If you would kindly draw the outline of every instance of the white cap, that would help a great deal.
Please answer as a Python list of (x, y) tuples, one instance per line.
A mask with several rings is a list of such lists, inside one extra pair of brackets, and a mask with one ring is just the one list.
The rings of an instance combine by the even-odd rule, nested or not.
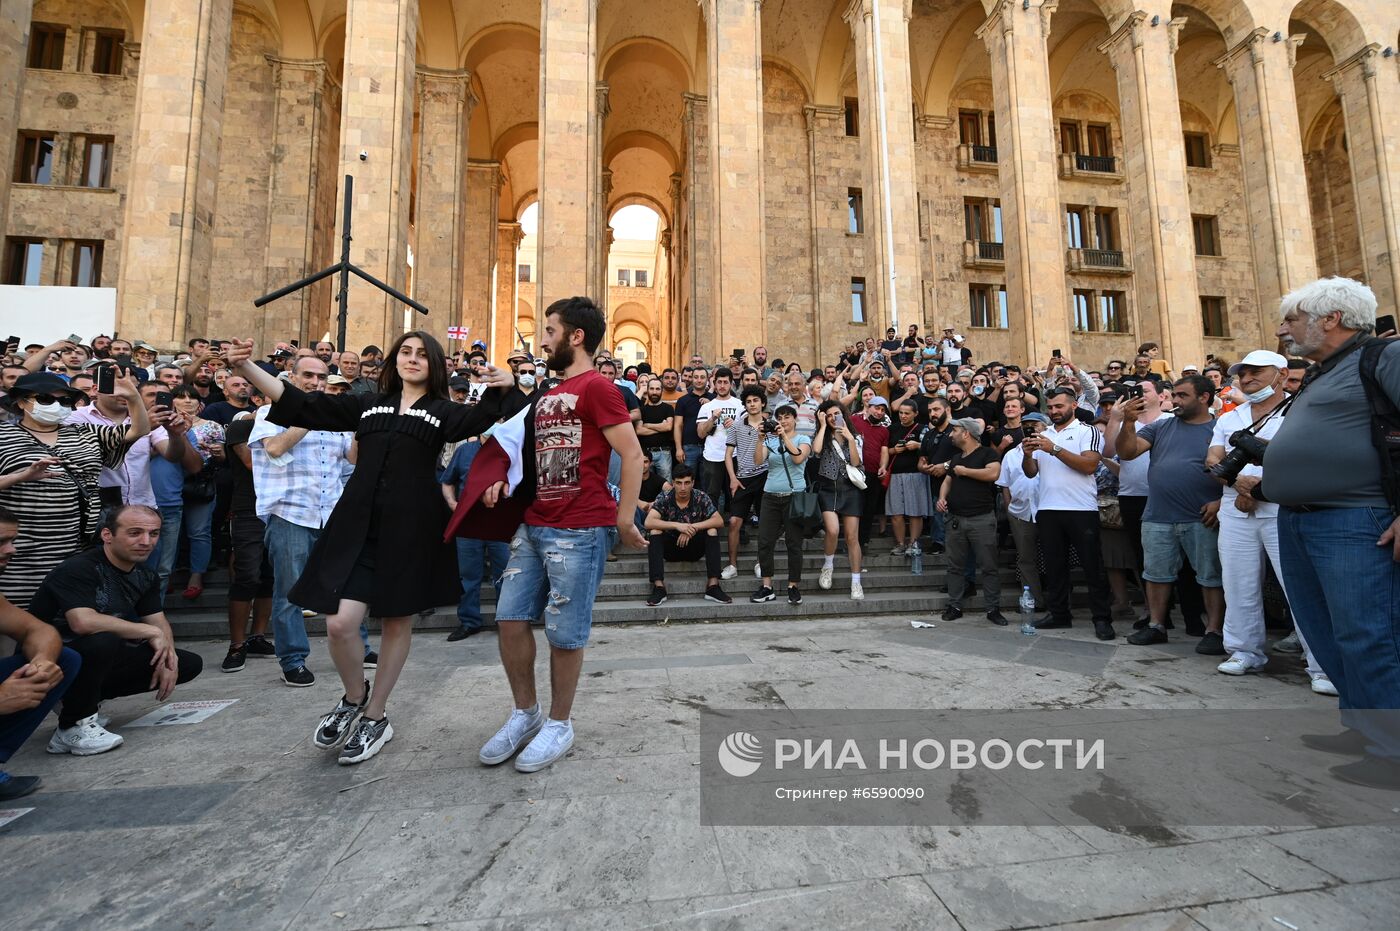
[(1199, 373), (1200, 369), (1196, 364), (1187, 363), (1183, 365), (1181, 370), (1183, 373), (1188, 372), (1194, 372)]
[(1286, 357), (1276, 352), (1261, 349), (1252, 351), (1239, 362), (1229, 366), (1228, 375), (1232, 376), (1236, 375), (1239, 369), (1244, 366), (1260, 367), (1265, 366), (1270, 366), (1280, 370), (1286, 369), (1288, 361)]

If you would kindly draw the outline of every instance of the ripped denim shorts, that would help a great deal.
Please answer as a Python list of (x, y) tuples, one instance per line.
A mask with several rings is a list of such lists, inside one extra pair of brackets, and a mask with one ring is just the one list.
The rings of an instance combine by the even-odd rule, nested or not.
[(517, 530), (511, 543), (510, 560), (501, 577), (495, 619), (499, 622), (543, 620), (547, 638), (552, 646), (562, 649), (581, 649), (587, 645), (591, 630), (593, 605), (606, 565), (606, 558), (612, 547), (612, 527), (573, 529), (522, 525)]

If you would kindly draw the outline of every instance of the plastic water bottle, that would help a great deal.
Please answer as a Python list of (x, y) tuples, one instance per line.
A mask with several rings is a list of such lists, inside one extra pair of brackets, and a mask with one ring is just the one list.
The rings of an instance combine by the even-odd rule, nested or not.
[(1028, 586), (1023, 586), (1023, 592), (1018, 601), (1021, 623), (1020, 630), (1023, 635), (1034, 636), (1038, 633), (1033, 623), (1035, 606), (1034, 598)]
[(923, 558), (921, 549), (919, 545), (915, 542), (908, 551), (911, 561), (911, 573), (917, 576), (923, 574)]

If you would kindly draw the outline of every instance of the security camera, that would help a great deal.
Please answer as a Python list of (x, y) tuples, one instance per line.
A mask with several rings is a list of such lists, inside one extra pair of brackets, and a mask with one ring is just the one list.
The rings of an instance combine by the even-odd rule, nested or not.
[(359, 154), (359, 159), (362, 161), (367, 161), (369, 157), (369, 153), (365, 150), (361, 150)]

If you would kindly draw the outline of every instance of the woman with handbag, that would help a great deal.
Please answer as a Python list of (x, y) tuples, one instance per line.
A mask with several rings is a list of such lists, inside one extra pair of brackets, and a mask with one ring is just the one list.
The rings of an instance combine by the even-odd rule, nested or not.
[(896, 543), (892, 556), (908, 555), (918, 551), (924, 520), (932, 511), (928, 476), (919, 471), (918, 466), (921, 444), (925, 429), (917, 421), (917, 406), (913, 400), (905, 400), (897, 406), (898, 421), (890, 427), (885, 463), (881, 470), (881, 477), (890, 476), (886, 499), (886, 514), (892, 518)]
[(821, 403), (818, 413), (818, 429), (812, 445), (812, 452), (818, 459), (816, 484), (824, 531), (824, 559), (818, 582), (820, 589), (830, 589), (834, 570), (835, 553), (839, 537), (844, 533), (851, 569), (851, 598), (858, 601), (864, 598), (861, 576), (862, 553), (859, 540), (859, 528), (867, 482), (863, 464), (863, 450), (860, 438), (849, 429), (853, 419), (843, 404), (833, 399)]
[(193, 601), (203, 593), (203, 577), (209, 566), (212, 550), (212, 520), (217, 495), (216, 488), (217, 472), (224, 467), (224, 427), (217, 422), (200, 418), (203, 401), (192, 386), (179, 386), (172, 392), (175, 411), (193, 422), (187, 434), (204, 464), (201, 472), (186, 476), (183, 494), (183, 532), (189, 546), (190, 575), (182, 597)]
[(797, 432), (797, 411), (791, 404), (783, 404), (776, 409), (774, 421), (765, 422), (760, 431), (760, 442), (754, 453), (755, 463), (769, 465), (760, 507), (758, 553), (761, 576), (760, 588), (749, 598), (752, 603), (772, 601), (776, 596), (772, 586), (776, 545), (779, 534), (785, 536), (788, 561), (788, 599), (790, 605), (801, 605), (802, 544), (805, 534), (804, 513), (809, 503), (815, 511), (815, 501), (810, 501), (804, 478), (804, 464), (811, 452), (811, 438)]

